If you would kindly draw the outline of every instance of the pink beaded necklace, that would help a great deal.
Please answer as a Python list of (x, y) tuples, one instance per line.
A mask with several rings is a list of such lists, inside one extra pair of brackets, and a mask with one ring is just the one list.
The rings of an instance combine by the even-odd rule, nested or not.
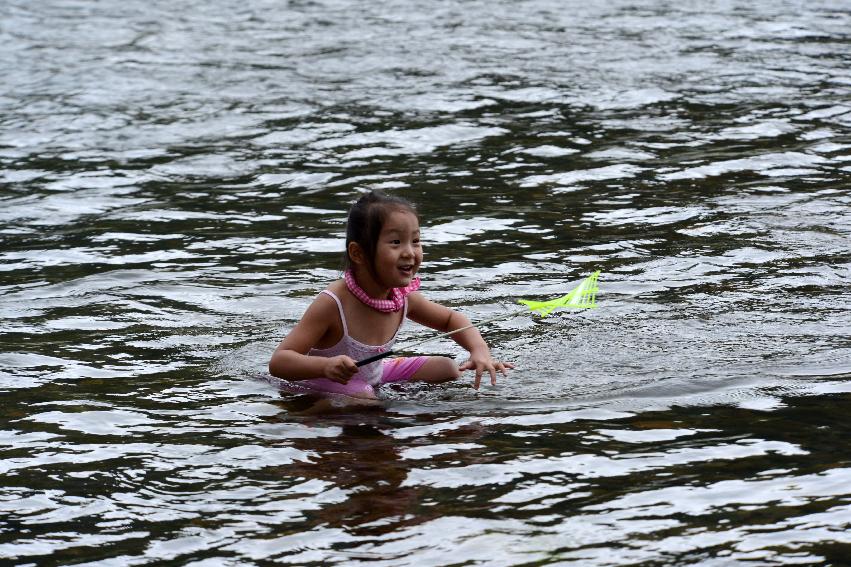
[(344, 278), (347, 289), (358, 299), (366, 305), (381, 312), (393, 312), (400, 311), (403, 307), (406, 296), (420, 288), (420, 278), (414, 278), (408, 286), (401, 288), (392, 288), (390, 292), (390, 298), (384, 299), (377, 299), (370, 296), (361, 288), (355, 279), (351, 269), (345, 271)]

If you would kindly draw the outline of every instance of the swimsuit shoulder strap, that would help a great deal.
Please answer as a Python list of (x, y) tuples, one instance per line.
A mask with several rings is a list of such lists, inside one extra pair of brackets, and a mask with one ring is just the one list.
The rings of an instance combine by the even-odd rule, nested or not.
[(346, 318), (344, 313), (342, 304), (339, 298), (334, 293), (329, 290), (324, 290), (320, 293), (330, 296), (334, 300), (337, 305), (341, 320), (343, 329), (343, 336), (346, 337), (349, 335), (348, 331)]

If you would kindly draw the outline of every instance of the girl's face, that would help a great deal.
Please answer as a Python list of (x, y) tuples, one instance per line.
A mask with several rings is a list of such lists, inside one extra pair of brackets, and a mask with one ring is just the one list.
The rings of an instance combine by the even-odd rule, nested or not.
[(390, 213), (386, 219), (379, 235), (375, 256), (375, 269), (381, 285), (389, 288), (394, 287), (404, 287), (410, 284), (421, 264), (423, 254), (420, 239), (420, 231), (417, 217), (412, 212), (397, 210)]

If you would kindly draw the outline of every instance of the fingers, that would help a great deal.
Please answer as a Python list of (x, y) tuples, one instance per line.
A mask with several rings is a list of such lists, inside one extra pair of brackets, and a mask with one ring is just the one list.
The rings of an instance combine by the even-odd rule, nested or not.
[(346, 356), (342, 356), (341, 365), (341, 372), (346, 384), (350, 380), (353, 375), (357, 373), (359, 369), (354, 361), (350, 358)]
[(325, 372), (325, 377), (335, 382), (342, 384), (347, 384), (353, 375), (359, 370), (354, 360), (344, 354), (329, 360)]
[(459, 371), (471, 370), (475, 370), (475, 374), (473, 387), (478, 390), (481, 384), (481, 380), (485, 373), (489, 374), (491, 379), (491, 385), (496, 385), (498, 372), (507, 378), (509, 369), (512, 369), (516, 366), (512, 363), (492, 360), (482, 361), (474, 361), (470, 359), (458, 366)]
[(356, 362), (352, 359), (346, 356), (343, 356), (343, 360), (345, 369), (350, 377), (359, 371)]
[(345, 373), (341, 373), (335, 372), (333, 373), (326, 374), (326, 378), (337, 383), (344, 385), (348, 383), (352, 376)]
[(490, 370), (491, 377), (492, 381), (491, 380), (492, 385), (496, 385), (496, 372), (499, 371), (504, 377), (508, 377), (508, 370), (514, 368), (514, 364), (500, 361), (495, 361), (494, 368)]

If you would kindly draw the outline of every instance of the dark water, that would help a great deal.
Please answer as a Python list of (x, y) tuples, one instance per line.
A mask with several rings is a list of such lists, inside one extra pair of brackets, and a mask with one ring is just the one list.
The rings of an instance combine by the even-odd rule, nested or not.
[[(10, 2), (0, 3), (0, 397), (0, 563), (12, 565), (189, 565), (356, 564), (385, 565), (851, 565), (851, 287), (851, 2), (836, 2), (321, 2)], [(428, 296), (484, 320), (520, 297), (554, 298), (596, 268), (601, 270), (600, 309), (537, 321), (521, 316), (483, 330), (497, 354), (518, 366), (510, 378), (476, 392), (465, 381), (436, 387), (408, 386), (384, 391), (384, 408), (311, 415), (306, 402), (258, 379), (273, 348), (338, 269), (346, 205), (363, 190), (377, 187), (419, 202), (425, 229), (424, 289)], [(419, 352), (463, 355), (448, 341), (422, 347)], [(426, 331), (408, 326), (405, 339), (420, 339)]]

